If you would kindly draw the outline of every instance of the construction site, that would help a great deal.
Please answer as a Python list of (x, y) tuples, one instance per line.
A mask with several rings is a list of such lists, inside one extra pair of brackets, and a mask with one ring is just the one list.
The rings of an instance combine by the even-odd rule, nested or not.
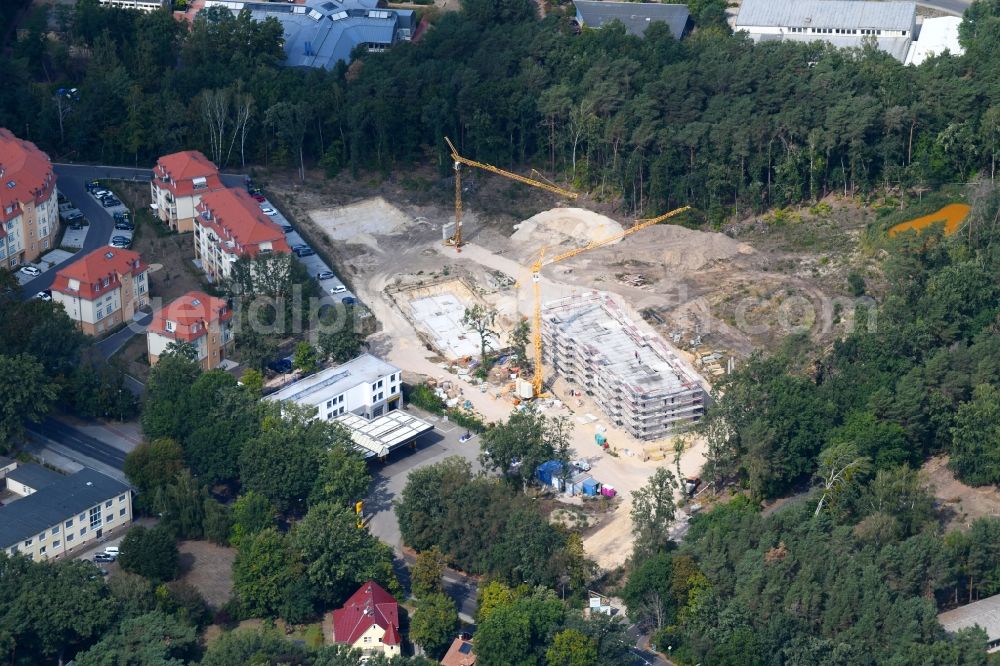
[[(629, 497), (663, 464), (686, 476), (699, 476), (706, 443), (683, 432), (708, 409), (710, 387), (750, 353), (783, 338), (790, 331), (761, 325), (793, 298), (813, 302), (822, 294), (821, 283), (838, 265), (800, 252), (792, 265), (792, 252), (761, 252), (750, 243), (727, 234), (693, 229), (671, 223), (680, 210), (655, 218), (620, 221), (584, 207), (577, 193), (475, 162), (455, 154), (454, 209), (445, 206), (451, 194), (438, 187), (436, 199), (414, 203), (388, 194), (339, 204), (302, 190), (289, 195), (291, 212), (304, 224), (312, 245), (330, 257), (382, 328), (367, 340), (372, 352), (402, 369), (407, 383), (426, 381), (441, 388), (451, 403), (469, 406), (486, 421), (505, 420), (519, 404), (531, 399), (544, 414), (569, 418), (573, 447), (594, 466), (594, 474), (617, 489), (621, 502), (615, 512), (586, 536), (585, 547), (601, 566), (612, 567), (625, 560), (631, 548)], [(541, 193), (553, 205), (537, 213), (507, 221), (464, 204), (461, 196), (493, 187)], [(478, 372), (481, 337), (461, 323), (466, 309), (479, 305), (495, 312), (489, 344), (495, 364), (488, 373)], [(528, 367), (517, 367), (509, 351), (512, 331), (525, 319), (532, 329)], [(755, 327), (741, 327), (738, 314), (749, 318)], [(831, 233), (844, 234), (843, 227), (830, 224)], [(845, 245), (841, 235), (831, 245)]]

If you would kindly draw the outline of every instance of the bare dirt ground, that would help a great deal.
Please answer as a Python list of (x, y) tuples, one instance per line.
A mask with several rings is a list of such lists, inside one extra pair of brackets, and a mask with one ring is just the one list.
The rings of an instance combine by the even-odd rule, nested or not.
[(938, 456), (927, 461), (921, 469), (922, 476), (932, 488), (946, 520), (945, 529), (950, 531), (954, 529), (967, 530), (975, 519), (986, 516), (996, 517), (1000, 515), (1000, 491), (994, 485), (978, 488), (969, 486), (958, 480), (947, 466), (949, 456)]
[(178, 544), (182, 574), (181, 580), (197, 588), (211, 608), (218, 609), (231, 598), (233, 589), (231, 577), (232, 566), (236, 555), (235, 549), (219, 546), (206, 541), (183, 541)]
[[(407, 313), (405, 292), (421, 293), (434, 285), (456, 280), (471, 286), (476, 296), (498, 310), (498, 327), (506, 331), (532, 310), (530, 265), (545, 247), (547, 257), (598, 240), (632, 225), (605, 205), (577, 202), (586, 209), (563, 208), (548, 195), (513, 188), (499, 179), (470, 179), (464, 219), (466, 245), (459, 252), (442, 244), (442, 226), (453, 220), (451, 178), (412, 175), (404, 182), (308, 182), (304, 185), (272, 178), (266, 185), (305, 229), (312, 243), (326, 253), (383, 326), (369, 341), (373, 351), (410, 373), (451, 381), (488, 421), (506, 418), (513, 404), (493, 386), (486, 389), (454, 376)], [(543, 269), (540, 282), (543, 301), (596, 289), (619, 294), (665, 338), (690, 355), (715, 350), (739, 360), (759, 348), (770, 349), (797, 327), (821, 342), (842, 335), (850, 313), (825, 314), (831, 300), (845, 292), (847, 271), (865, 261), (857, 242), (866, 221), (852, 202), (834, 203), (764, 219), (750, 218), (719, 233), (663, 224)], [(605, 424), (598, 406), (572, 396), (561, 380), (552, 384), (557, 403), (543, 402), (547, 414), (567, 416), (573, 425), (573, 442), (577, 453), (591, 460), (593, 477), (619, 490), (619, 507), (585, 535), (586, 550), (606, 570), (623, 563), (631, 550), (630, 497), (660, 465), (675, 468), (670, 439), (648, 446)], [(696, 441), (680, 456), (682, 475), (697, 475), (704, 461), (704, 444)], [(603, 425), (615, 456), (599, 450), (593, 442), (598, 423)]]

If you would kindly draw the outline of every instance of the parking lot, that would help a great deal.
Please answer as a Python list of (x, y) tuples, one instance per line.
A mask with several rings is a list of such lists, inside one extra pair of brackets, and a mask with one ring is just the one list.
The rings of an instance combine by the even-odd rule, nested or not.
[[(313, 277), (317, 279), (324, 294), (324, 300), (331, 303), (338, 303), (342, 302), (351, 303), (357, 302), (357, 296), (349, 290), (343, 282), (318, 254), (313, 254), (308, 256), (299, 256), (299, 261), (305, 265)], [(308, 247), (307, 243), (291, 225), (281, 212), (266, 199), (261, 204), (261, 208), (271, 208), (275, 213), (269, 217), (285, 230), (286, 241), (292, 249)], [(332, 276), (320, 279), (323, 274)]]

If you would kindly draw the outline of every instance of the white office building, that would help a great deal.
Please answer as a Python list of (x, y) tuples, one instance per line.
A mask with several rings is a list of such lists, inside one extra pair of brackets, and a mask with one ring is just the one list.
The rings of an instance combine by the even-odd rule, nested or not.
[(317, 417), (327, 420), (333, 420), (344, 414), (355, 414), (369, 420), (379, 417), (402, 406), (400, 369), (366, 353), (342, 365), (326, 369), (292, 383), (265, 398), (272, 401), (290, 401), (302, 406), (315, 407), (318, 411)]
[(779, 41), (797, 41), (804, 42), (823, 41), (840, 48), (860, 48), (869, 40), (901, 62), (905, 60), (916, 30), (916, 3), (900, 1), (840, 0), (743, 0), (736, 21), (735, 30), (747, 32), (755, 42)]

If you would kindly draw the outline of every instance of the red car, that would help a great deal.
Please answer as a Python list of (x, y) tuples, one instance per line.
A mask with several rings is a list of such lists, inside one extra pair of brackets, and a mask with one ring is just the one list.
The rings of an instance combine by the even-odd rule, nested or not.
[(266, 201), (266, 198), (262, 195), (258, 194), (254, 194), (256, 195), (252, 195), (253, 199), (257, 201), (258, 202), (262, 203)]

